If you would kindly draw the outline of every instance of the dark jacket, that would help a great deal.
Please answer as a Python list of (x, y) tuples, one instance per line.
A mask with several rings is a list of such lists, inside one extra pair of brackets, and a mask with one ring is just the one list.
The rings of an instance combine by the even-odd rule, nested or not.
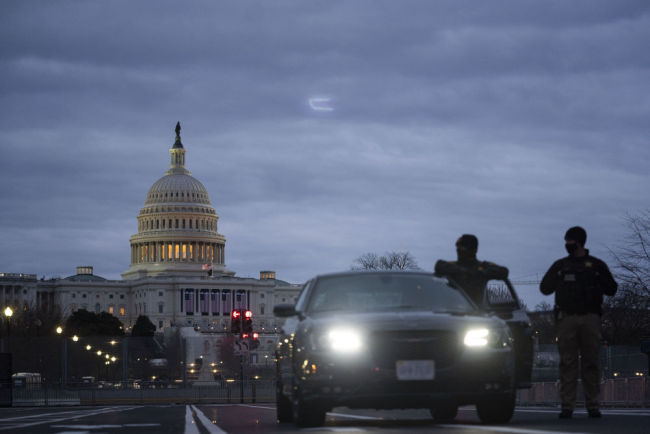
[(449, 278), (458, 284), (470, 297), (477, 305), (482, 306), (485, 289), (486, 285), (489, 280), (496, 279), (502, 280), (508, 278), (509, 269), (490, 262), (474, 259), (467, 261), (450, 261), (438, 260), (435, 266), (435, 274), (439, 276), (444, 276)]
[(568, 256), (558, 260), (549, 268), (541, 282), (540, 289), (543, 294), (549, 295), (555, 291), (555, 304), (557, 309), (568, 314), (602, 313), (603, 294), (613, 297), (617, 290), (617, 284), (605, 263), (601, 260), (590, 255), (588, 249), (583, 257)]

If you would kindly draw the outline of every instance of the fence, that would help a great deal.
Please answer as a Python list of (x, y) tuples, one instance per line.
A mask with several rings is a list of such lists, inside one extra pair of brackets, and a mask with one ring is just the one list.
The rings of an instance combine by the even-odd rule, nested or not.
[[(196, 385), (192, 387), (134, 388), (107, 387), (103, 388), (67, 388), (43, 386), (13, 389), (13, 406), (51, 406), (84, 405), (147, 404), (177, 403), (183, 404), (218, 403), (271, 403), (275, 401), (275, 382), (271, 380), (255, 380), (242, 383), (237, 381), (214, 385)], [(601, 402), (603, 406), (622, 407), (650, 407), (650, 377), (640, 377), (609, 379), (601, 382)], [(518, 405), (559, 406), (559, 382), (535, 382), (530, 389), (519, 390), (517, 396)], [(577, 406), (582, 405), (582, 389), (579, 383)]]
[[(599, 358), (599, 364), (601, 371), (601, 379), (614, 379), (618, 377), (625, 378), (634, 377), (641, 373), (647, 376), (648, 372), (648, 357), (643, 353), (641, 353), (638, 346), (603, 346), (600, 351)], [(535, 350), (532, 377), (533, 382), (551, 382), (559, 379), (559, 354), (557, 349), (557, 345), (538, 345)]]
[(215, 384), (196, 385), (192, 387), (123, 388), (119, 386), (107, 387), (90, 387), (77, 388), (73, 387), (63, 388), (44, 385), (40, 387), (13, 388), (13, 406), (51, 406), (84, 405), (143, 404), (180, 403), (189, 404), (212, 403), (240, 403), (275, 402), (275, 382), (271, 380), (253, 380), (242, 383), (238, 381)]
[[(601, 381), (601, 391), (600, 398), (602, 406), (625, 407), (650, 407), (650, 378), (645, 376), (641, 377), (624, 378), (610, 379)], [(519, 390), (517, 398), (519, 405), (551, 405), (555, 406), (560, 404), (559, 391), (559, 382), (544, 382), (534, 383), (530, 389)], [(577, 398), (577, 406), (584, 405), (582, 388), (579, 382)]]

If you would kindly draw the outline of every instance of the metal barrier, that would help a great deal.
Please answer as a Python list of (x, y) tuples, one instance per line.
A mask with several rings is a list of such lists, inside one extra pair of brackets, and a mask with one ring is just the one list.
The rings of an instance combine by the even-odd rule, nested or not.
[(38, 388), (14, 388), (13, 406), (50, 406), (83, 405), (144, 404), (176, 403), (187, 404), (218, 403), (244, 403), (275, 402), (275, 380), (253, 380), (243, 382), (243, 395), (241, 394), (242, 384), (238, 381), (220, 384), (206, 384), (183, 388), (184, 387), (130, 388), (66, 388), (42, 386)]
[[(80, 405), (151, 404), (171, 403), (188, 404), (221, 403), (270, 403), (275, 401), (275, 380), (255, 380), (243, 382), (243, 396), (240, 382), (203, 385), (195, 385), (191, 387), (174, 387), (129, 389), (121, 388), (65, 388), (57, 387), (13, 388), (13, 406), (67, 406)], [(650, 377), (637, 377), (610, 379), (601, 382), (601, 404), (606, 407), (650, 407)], [(557, 406), (560, 404), (559, 393), (559, 382), (534, 382), (531, 388), (517, 391), (517, 405)], [(581, 386), (579, 382), (577, 406), (584, 405)]]
[[(623, 407), (650, 407), (650, 378), (643, 376), (636, 376), (636, 377), (609, 379), (601, 381), (601, 391), (600, 398), (602, 406)], [(519, 405), (548, 405), (556, 406), (560, 404), (559, 391), (559, 381), (554, 382), (542, 382), (534, 383), (530, 389), (524, 389), (518, 391), (517, 401)], [(580, 381), (579, 380), (577, 398), (577, 406), (584, 405), (584, 397)]]

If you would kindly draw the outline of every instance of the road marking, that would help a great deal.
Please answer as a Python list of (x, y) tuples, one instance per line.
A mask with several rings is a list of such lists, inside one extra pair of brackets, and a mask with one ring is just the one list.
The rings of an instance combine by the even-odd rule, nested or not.
[(199, 434), (199, 431), (196, 425), (196, 423), (193, 417), (192, 412), (189, 405), (186, 405), (185, 426), (184, 434)]
[(193, 405), (190, 406), (195, 412), (196, 415), (199, 419), (205, 428), (212, 434), (226, 434), (226, 432), (222, 430), (209, 419), (205, 415), (205, 414)]
[[(634, 416), (650, 416), (650, 410), (638, 409), (621, 409), (605, 410), (601, 409), (602, 415), (611, 415)], [(558, 413), (560, 409), (552, 409), (516, 409), (516, 412), (539, 413)], [(586, 410), (575, 410), (573, 414), (578, 414), (582, 415), (587, 414)]]
[(589, 433), (569, 432), (553, 431), (529, 429), (519, 428), (515, 428), (503, 426), (468, 425), (464, 424), (438, 424), (434, 426), (445, 428), (466, 429), (470, 429), (482, 431), (502, 433), (531, 434), (587, 434)]
[(121, 426), (126, 427), (150, 427), (159, 426), (162, 424), (158, 423), (134, 423), (130, 424), (124, 424)]
[[(25, 416), (21, 416), (5, 418), (0, 419), (0, 422), (26, 419), (35, 418), (40, 418), (50, 416), (58, 416), (68, 414), (74, 414), (76, 415), (85, 410), (75, 410), (73, 411), (66, 411), (50, 413), (42, 413), (29, 415)], [(103, 408), (104, 409), (107, 407)], [(112, 408), (114, 407), (109, 407)]]
[(368, 416), (352, 415), (349, 414), (335, 413), (334, 413), (328, 412), (327, 415), (337, 417), (365, 420), (385, 420), (382, 418)]
[(94, 429), (115, 428), (122, 428), (122, 425), (115, 425), (111, 424), (101, 425), (84, 425), (81, 424), (77, 425), (51, 425), (50, 427), (55, 428), (59, 428), (82, 429)]
[[(21, 428), (51, 423), (56, 423), (71, 419), (104, 414), (105, 413), (117, 411), (129, 411), (137, 407), (106, 407), (95, 411), (81, 412), (83, 411), (69, 412), (64, 412), (65, 414), (74, 413), (70, 415), (62, 418), (48, 418), (43, 420), (25, 423), (19, 423), (6, 426), (0, 427), (0, 431), (5, 430)], [(0, 423), (10, 420), (23, 419), (37, 417), (42, 417), (45, 415), (33, 415), (24, 417), (1, 419)], [(53, 416), (62, 413), (48, 413), (47, 416)]]
[(276, 407), (270, 407), (254, 405), (242, 404), (237, 405), (240, 406), (254, 408), (270, 410), (276, 410)]
[(55, 434), (90, 434), (90, 431), (62, 431), (64, 432), (59, 432)]
[(365, 430), (357, 428), (341, 427), (327, 427), (323, 427), (310, 428), (302, 429), (300, 431), (322, 431), (343, 432), (364, 432)]

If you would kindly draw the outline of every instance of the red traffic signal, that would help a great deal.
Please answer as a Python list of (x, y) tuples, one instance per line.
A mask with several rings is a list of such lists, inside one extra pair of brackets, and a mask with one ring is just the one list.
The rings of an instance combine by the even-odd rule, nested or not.
[(247, 339), (249, 338), (249, 334), (247, 333), (242, 333), (241, 336), (242, 339)]
[(259, 338), (259, 333), (255, 332), (252, 333), (252, 337), (255, 341), (256, 340)]
[(241, 314), (240, 310), (233, 310), (231, 315), (233, 319), (239, 319), (241, 315)]
[(248, 310), (246, 310), (244, 314), (244, 315), (246, 319), (251, 319), (252, 317), (252, 311)]

